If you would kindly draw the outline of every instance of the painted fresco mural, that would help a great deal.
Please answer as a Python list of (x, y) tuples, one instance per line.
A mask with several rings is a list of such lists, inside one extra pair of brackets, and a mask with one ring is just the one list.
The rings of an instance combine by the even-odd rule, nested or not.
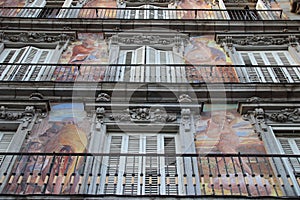
[[(82, 104), (71, 104), (68, 103), (64, 104), (52, 105), (52, 110), (49, 115), (34, 126), (31, 134), (22, 148), (22, 152), (54, 153), (82, 153), (86, 152), (88, 141), (88, 134), (90, 131), (90, 124), (86, 117)], [(18, 171), (15, 175), (15, 179), (10, 180), (6, 187), (7, 193), (18, 193), (22, 192), (29, 193), (50, 193), (54, 194), (63, 193), (73, 193), (77, 189), (71, 186), (78, 182), (78, 178), (73, 180), (73, 184), (70, 184), (71, 180), (71, 175), (78, 174), (80, 170), (83, 170), (83, 157), (67, 156), (58, 156), (57, 158), (50, 156), (41, 156), (23, 156), (21, 161), (17, 159), (14, 171)], [(20, 182), (18, 178), (21, 173), (26, 171), (27, 176), (31, 174), (31, 182), (28, 182), (28, 177), (24, 177)], [(53, 175), (48, 177), (48, 173)], [(50, 184), (45, 185), (45, 181)]]
[[(202, 36), (196, 37), (191, 37), (188, 45), (185, 50), (185, 62), (194, 66), (187, 68), (187, 75), (188, 81), (193, 83), (202, 82), (239, 82), (238, 77), (234, 68), (232, 67), (214, 67), (217, 65), (232, 65), (231, 59), (227, 56), (223, 50), (215, 41), (213, 35), (206, 35)], [(214, 66), (209, 66), (213, 64)]]
[(79, 33), (77, 41), (72, 43), (68, 48), (63, 54), (59, 62), (62, 63), (74, 64), (74, 67), (57, 67), (54, 73), (53, 77), (53, 81), (100, 81), (104, 79), (105, 66), (87, 66), (90, 64), (108, 64), (108, 49), (106, 41), (104, 40), (103, 33)]
[[(201, 180), (205, 183), (203, 186), (202, 191), (207, 193), (224, 194), (231, 194), (248, 195), (249, 190), (252, 196), (256, 196), (258, 195), (265, 196), (281, 194), (279, 186), (273, 187), (274, 183), (272, 170), (270, 164), (266, 159), (253, 157), (222, 157), (219, 158), (203, 159), (199, 162), (200, 170), (203, 176)], [(197, 153), (204, 154), (210, 153), (253, 154), (266, 154), (266, 153), (263, 143), (256, 134), (251, 124), (247, 121), (243, 120), (239, 113), (238, 114), (234, 105), (227, 105), (226, 108), (221, 108), (225, 105), (215, 106), (205, 105), (206, 112), (205, 110), (201, 115), (201, 119), (198, 120), (196, 127), (197, 127), (195, 136)], [(211, 178), (207, 176), (211, 174)]]
[(0, 2), (0, 6), (3, 7), (23, 7), (25, 4), (26, 0), (3, 0), (1, 1)]
[[(84, 9), (80, 11), (79, 16), (79, 17), (98, 18), (115, 18), (116, 16), (116, 10), (102, 9), (90, 9), (84, 10)], [(91, 0), (84, 5), (84, 7), (94, 7), (111, 8), (116, 8), (117, 6), (117, 1), (115, 0)]]

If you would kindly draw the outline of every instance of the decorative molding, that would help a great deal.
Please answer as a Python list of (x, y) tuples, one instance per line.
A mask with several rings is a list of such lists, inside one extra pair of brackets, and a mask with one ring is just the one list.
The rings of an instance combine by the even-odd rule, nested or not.
[(160, 109), (157, 109), (153, 111), (149, 108), (145, 107), (140, 107), (142, 108), (135, 108), (123, 110), (125, 111), (121, 113), (112, 114), (109, 116), (110, 120), (119, 121), (125, 121), (144, 122), (173, 122), (177, 120), (177, 115), (174, 113), (167, 113), (164, 111)]
[(20, 119), (24, 117), (33, 117), (35, 113), (35, 109), (34, 106), (27, 106), (24, 111), (12, 111), (8, 110), (8, 108), (4, 106), (0, 106), (0, 119), (9, 120), (16, 120)]
[(263, 99), (259, 97), (250, 97), (252, 98), (248, 98), (246, 101), (246, 102), (253, 103), (257, 103), (263, 101)]
[(178, 101), (180, 103), (192, 103), (192, 99), (189, 95), (185, 94), (183, 94), (179, 96)]
[(96, 98), (96, 102), (110, 102), (111, 100), (111, 96), (106, 93), (102, 93), (98, 94), (98, 97)]
[(181, 110), (181, 122), (183, 125), (185, 131), (190, 131), (191, 127), (191, 110), (186, 108), (185, 108)]
[(0, 33), (0, 42), (6, 42), (4, 41), (14, 42), (33, 43), (42, 43), (40, 42), (49, 43), (53, 43), (57, 42), (61, 45), (62, 45), (68, 41), (75, 41), (76, 37), (76, 33), (72, 32), (63, 32), (65, 33), (57, 32), (37, 32), (39, 31), (31, 32), (27, 32), (7, 31), (3, 31), (1, 32)]
[(232, 47), (234, 45), (232, 44), (239, 45), (244, 45), (242, 46), (249, 45), (257, 46), (272, 45), (295, 45), (300, 42), (299, 41), (300, 36), (298, 35), (290, 35), (286, 34), (274, 35), (244, 35), (240, 34), (242, 35), (230, 35), (232, 36), (224, 35), (217, 35), (216, 39), (219, 44), (223, 44), (225, 43), (228, 47)]
[(278, 112), (273, 113), (269, 114), (266, 114), (266, 115), (269, 120), (281, 123), (289, 122), (298, 123), (300, 122), (300, 108), (286, 108), (284, 109), (283, 109)]
[(186, 36), (182, 34), (181, 35), (169, 33), (168, 35), (164, 34), (159, 35), (151, 34), (139, 34), (134, 33), (130, 34), (120, 34), (112, 36), (111, 40), (111, 44), (120, 45), (124, 45), (129, 46), (127, 45), (142, 46), (147, 45), (168, 46), (172, 46), (170, 47), (176, 46), (178, 47), (187, 45), (188, 40), (188, 36)]
[(32, 93), (29, 97), (30, 100), (40, 100), (44, 99), (44, 96), (40, 93)]

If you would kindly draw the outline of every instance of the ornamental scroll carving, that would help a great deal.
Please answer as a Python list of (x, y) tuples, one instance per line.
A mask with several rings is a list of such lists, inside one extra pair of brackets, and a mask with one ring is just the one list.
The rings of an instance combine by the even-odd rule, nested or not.
[(24, 111), (10, 111), (7, 107), (3, 106), (0, 106), (0, 119), (7, 120), (16, 120), (20, 119), (24, 117), (33, 117), (34, 113), (35, 115), (35, 110), (34, 106), (27, 106)]
[(68, 33), (54, 33), (34, 32), (8, 32), (4, 31), (0, 33), (0, 40), (1, 42), (6, 41), (16, 42), (33, 43), (41, 43), (39, 42), (51, 43), (55, 42), (64, 43), (68, 41), (74, 41), (76, 37), (75, 36), (74, 34)]
[(279, 36), (271, 35), (255, 35), (247, 36), (248, 35), (241, 36), (243, 35), (235, 36), (225, 36), (219, 35), (217, 39), (218, 43), (221, 44), (225, 43), (226, 44), (230, 47), (234, 44), (239, 45), (251, 45), (255, 46), (274, 45), (292, 45), (299, 42), (299, 40), (300, 40), (298, 35), (283, 35)]
[(170, 35), (159, 35), (139, 34), (130, 34), (124, 35), (120, 34), (112, 37), (111, 42), (112, 44), (121, 45), (121, 44), (126, 45), (151, 45), (170, 46), (183, 46), (187, 44), (188, 38), (187, 36), (181, 35), (174, 35), (172, 38), (172, 34)]
[(125, 121), (144, 122), (173, 122), (177, 120), (177, 117), (175, 113), (167, 113), (164, 111), (160, 109), (157, 109), (153, 111), (149, 108), (143, 107), (145, 108), (136, 108), (123, 110), (125, 111), (121, 113), (111, 114), (109, 117), (110, 120), (119, 121)]
[(287, 122), (299, 123), (300, 121), (300, 108), (285, 108), (280, 111), (275, 113), (267, 114), (266, 115), (269, 120), (282, 123)]

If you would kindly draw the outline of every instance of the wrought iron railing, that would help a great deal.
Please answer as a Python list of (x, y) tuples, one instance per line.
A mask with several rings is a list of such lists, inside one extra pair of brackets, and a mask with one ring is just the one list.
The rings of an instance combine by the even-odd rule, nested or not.
[(291, 66), (274, 65), (264, 66), (225, 65), (200, 65), (178, 64), (149, 64), (137, 65), (133, 64), (129, 65), (116, 64), (112, 65), (106, 64), (0, 64), (0, 81), (27, 81), (31, 81), (38, 82), (42, 81), (59, 82), (120, 82), (171, 83), (253, 83), (300, 83), (300, 70), (299, 65)]
[(299, 187), (300, 181), (299, 171), (300, 161), (300, 155), (232, 154), (133, 154), (69, 153), (0, 153), (1, 157), (0, 172), (0, 181), (1, 195), (72, 195), (95, 196), (100, 195), (149, 196), (218, 196), (223, 197), (227, 196), (260, 197), (297, 197), (300, 193)]
[(0, 17), (9, 17), (32, 18), (72, 18), (95, 19), (150, 19), (154, 20), (171, 19), (181, 20), (188, 19), (188, 20), (195, 19), (227, 20), (274, 20), (278, 20), (282, 19), (282, 9), (262, 10), (229, 9), (166, 9), (134, 8), (110, 8), (92, 7), (78, 8), (74, 7), (70, 8), (52, 7), (2, 7), (0, 10)]

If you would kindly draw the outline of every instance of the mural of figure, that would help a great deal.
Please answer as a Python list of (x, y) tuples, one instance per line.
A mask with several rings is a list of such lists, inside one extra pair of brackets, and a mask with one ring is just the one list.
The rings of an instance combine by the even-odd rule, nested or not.
[[(35, 194), (46, 193), (59, 194), (70, 193), (74, 194), (78, 193), (77, 186), (76, 188), (79, 178), (79, 171), (84, 169), (83, 161), (83, 157), (79, 157), (68, 155), (70, 153), (85, 153), (88, 144), (87, 137), (87, 133), (89, 133), (90, 125), (88, 120), (86, 120), (86, 113), (84, 112), (82, 104), (58, 104), (52, 106), (52, 110), (47, 118), (43, 120), (34, 127), (32, 133), (22, 148), (22, 152), (30, 152), (51, 153), (55, 152), (56, 156), (47, 156), (43, 155), (35, 156), (23, 156), (15, 162), (14, 166), (16, 173), (14, 180), (11, 183), (7, 184), (5, 189), (6, 193), (18, 193)], [(22, 173), (24, 177), (20, 183), (19, 178)], [(58, 155), (62, 153), (67, 155)]]
[[(221, 153), (238, 154), (239, 152), (244, 153), (265, 153), (265, 151), (262, 143), (254, 133), (249, 122), (244, 121), (237, 113), (231, 110), (218, 110), (203, 114), (203, 117), (201, 121), (198, 125), (196, 137), (197, 141), (196, 144), (197, 152), (202, 154), (205, 153)], [(256, 168), (251, 167), (251, 163), (244, 157), (240, 157), (240, 161), (238, 157), (220, 157), (210, 164), (212, 168), (203, 170), (212, 170), (213, 177), (212, 182), (213, 186), (208, 183), (208, 187), (218, 191), (225, 190), (235, 193), (242, 193), (247, 194), (248, 190), (250, 190), (252, 195), (270, 195), (272, 191), (271, 186), (267, 178), (259, 176), (262, 172)], [(244, 176), (245, 174), (249, 179), (247, 187), (245, 183)], [(222, 183), (227, 183), (220, 186), (220, 178)], [(266, 171), (264, 172), (266, 175), (270, 172)], [(237, 180), (240, 185), (236, 184)]]

